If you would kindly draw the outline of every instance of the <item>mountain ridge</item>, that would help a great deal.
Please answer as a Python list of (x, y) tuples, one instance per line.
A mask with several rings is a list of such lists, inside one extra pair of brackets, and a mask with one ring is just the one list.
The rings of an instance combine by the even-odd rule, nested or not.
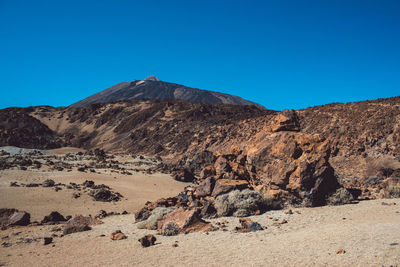
[(122, 82), (108, 88), (81, 100), (70, 105), (69, 107), (83, 107), (98, 103), (108, 103), (123, 100), (148, 99), (157, 99), (161, 100), (170, 99), (179, 99), (191, 102), (196, 102), (212, 104), (229, 104), (254, 106), (265, 109), (265, 107), (261, 105), (244, 99), (240, 97), (214, 91), (194, 88), (174, 83), (166, 82), (162, 81), (154, 76), (150, 76), (142, 80), (134, 80), (130, 82)]

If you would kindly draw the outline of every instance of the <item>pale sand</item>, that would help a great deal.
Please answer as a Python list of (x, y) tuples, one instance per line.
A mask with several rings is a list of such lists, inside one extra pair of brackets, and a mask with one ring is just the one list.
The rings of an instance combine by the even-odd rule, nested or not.
[[(0, 260), (7, 266), (96, 266), (275, 266), (384, 266), (400, 264), (400, 199), (395, 200), (386, 200), (387, 203), (398, 203), (394, 206), (382, 206), (382, 200), (365, 201), (358, 204), (333, 207), (309, 208), (294, 209), (294, 215), (287, 215), (280, 211), (273, 211), (252, 218), (268, 228), (263, 231), (248, 233), (235, 233), (231, 231), (238, 223), (238, 218), (226, 218), (229, 222), (229, 231), (225, 232), (195, 233), (170, 237), (157, 236), (157, 245), (143, 249), (136, 240), (147, 233), (155, 233), (155, 231), (137, 229), (133, 223), (134, 215), (116, 216), (103, 219), (104, 224), (94, 226), (92, 231), (73, 234), (54, 240), (55, 247), (47, 246), (37, 243), (13, 245), (12, 247), (0, 249)], [(18, 237), (39, 237), (50, 236), (52, 226), (24, 227), (0, 232), (2, 236), (10, 235), (10, 243)], [(129, 238), (125, 240), (113, 241), (108, 237), (113, 230), (121, 229)], [(287, 218), (288, 223), (277, 227), (272, 225), (272, 219), (266, 219), (266, 215), (276, 218)], [(336, 254), (337, 249), (345, 249), (346, 254)], [(12, 236), (11, 233), (22, 231), (18, 236)], [(178, 247), (171, 247), (178, 240)], [(106, 237), (99, 237), (104, 233)]]
[[(94, 226), (93, 230), (54, 238), (54, 247), (50, 245), (45, 246), (40, 242), (16, 244), (19, 238), (30, 238), (51, 236), (53, 226), (43, 226), (21, 227), (0, 231), (0, 241), (12, 243), (11, 247), (0, 247), (0, 265), (11, 266), (247, 266), (377, 266), (400, 265), (400, 199), (384, 200), (363, 201), (358, 204), (333, 207), (305, 208), (293, 209), (294, 214), (288, 215), (281, 211), (272, 211), (251, 218), (267, 228), (263, 231), (248, 233), (234, 233), (233, 228), (238, 225), (238, 218), (221, 218), (213, 221), (229, 220), (228, 231), (219, 231), (206, 233), (194, 233), (171, 237), (157, 236), (157, 245), (147, 248), (142, 248), (137, 239), (148, 233), (156, 234), (156, 231), (136, 229), (133, 214), (103, 218), (104, 224)], [(52, 172), (7, 170), (0, 172), (0, 207), (16, 208), (30, 212), (33, 220), (40, 220), (55, 209), (64, 215), (85, 214), (96, 214), (98, 210), (134, 212), (143, 205), (145, 201), (175, 195), (187, 184), (177, 182), (167, 175), (149, 175), (137, 174), (130, 176), (115, 174), (96, 174), (76, 172)], [(9, 181), (32, 182), (41, 182), (49, 177), (62, 183), (76, 182), (80, 183), (89, 178), (97, 183), (105, 183), (128, 198), (116, 203), (95, 202), (84, 194), (78, 199), (72, 199), (72, 190), (64, 189), (56, 193), (52, 188), (9, 188)], [(125, 240), (113, 241), (108, 236), (119, 228), (129, 237)], [(267, 216), (279, 219), (287, 219), (288, 223), (277, 227)], [(344, 249), (346, 254), (336, 254), (337, 249)], [(382, 205), (383, 202), (398, 205)], [(177, 241), (178, 247), (171, 247)], [(101, 233), (107, 236), (100, 237)]]
[[(154, 174), (150, 175), (139, 173), (132, 175), (123, 175), (116, 173), (101, 174), (93, 173), (85, 173), (76, 171), (66, 172), (53, 171), (49, 172), (33, 171), (6, 170), (0, 172), (0, 208), (14, 208), (30, 212), (32, 221), (40, 220), (52, 211), (58, 211), (64, 215), (89, 214), (96, 215), (100, 209), (117, 212), (127, 211), (133, 213), (142, 207), (146, 201), (153, 201), (160, 198), (174, 196), (181, 192), (188, 183), (183, 183), (175, 181), (169, 175), (163, 174)], [(19, 187), (10, 187), (10, 182), (14, 181), (26, 183), (41, 183), (47, 179), (52, 179), (57, 183), (61, 183), (68, 184), (72, 182), (81, 184), (86, 180), (92, 180), (97, 184), (105, 184), (111, 187), (113, 191), (116, 191), (122, 194), (124, 198), (120, 201), (116, 202), (105, 202), (93, 201), (89, 195), (81, 191), (81, 197), (76, 199), (72, 197), (73, 193), (78, 191), (62, 187), (61, 191), (55, 192), (53, 188), (33, 187), (35, 188)]]

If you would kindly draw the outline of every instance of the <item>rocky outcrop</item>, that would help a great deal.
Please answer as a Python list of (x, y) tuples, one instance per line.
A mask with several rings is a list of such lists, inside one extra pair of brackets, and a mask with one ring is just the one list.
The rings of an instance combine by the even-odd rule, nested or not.
[(253, 147), (249, 148), (246, 158), (248, 167), (256, 173), (257, 179), (251, 181), (252, 184), (262, 186), (264, 191), (274, 195), (278, 194), (280, 198), (293, 204), (312, 206), (324, 205), (326, 202), (326, 197), (340, 186), (337, 181), (334, 171), (329, 162), (330, 152), (329, 142), (319, 135), (311, 135), (299, 133), (285, 132), (281, 132), (270, 135), (261, 132), (255, 138)]
[[(386, 99), (344, 104), (337, 103), (295, 111), (287, 110), (280, 112), (264, 110), (249, 106), (213, 105), (172, 100), (159, 101), (149, 100), (128, 101), (109, 104), (97, 104), (82, 108), (65, 108), (35, 107), (27, 109), (9, 109), (0, 111), (6, 119), (3, 142), (10, 142), (9, 136), (20, 123), (26, 127), (41, 128), (38, 122), (48, 127), (63, 124), (61, 128), (25, 134), (23, 140), (37, 144), (37, 139), (42, 135), (45, 141), (49, 134), (53, 140), (59, 140), (64, 145), (119, 152), (136, 153), (166, 157), (168, 162), (149, 171), (173, 172), (174, 178), (181, 181), (189, 181), (202, 184), (206, 179), (211, 178), (189, 197), (195, 198), (181, 203), (212, 210), (212, 198), (238, 188), (228, 189), (213, 195), (214, 187), (221, 188), (220, 179), (248, 182), (248, 188), (261, 192), (277, 205), (277, 200), (287, 204), (313, 206), (325, 204), (329, 196), (343, 185), (354, 196), (373, 198), (385, 196), (395, 196), (397, 191), (396, 179), (400, 176), (400, 156), (399, 97)], [(24, 158), (11, 163), (4, 154), (0, 159), (0, 169), (16, 166), (23, 169), (39, 166)], [(99, 163), (104, 161), (104, 153), (100, 154)], [(89, 129), (94, 130), (86, 133), (80, 129)], [(98, 192), (101, 197), (108, 192)], [(86, 172), (86, 167), (79, 166)]]

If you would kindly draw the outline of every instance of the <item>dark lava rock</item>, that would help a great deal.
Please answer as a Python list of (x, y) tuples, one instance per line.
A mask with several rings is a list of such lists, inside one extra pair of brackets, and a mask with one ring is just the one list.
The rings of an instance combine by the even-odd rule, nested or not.
[(39, 187), (39, 184), (35, 183), (30, 183), (25, 185), (27, 186), (25, 187)]
[(10, 187), (19, 187), (18, 183), (16, 182), (10, 182)]
[(55, 184), (54, 180), (50, 179), (48, 179), (46, 180), (42, 183), (43, 188), (44, 187), (51, 187), (55, 185)]
[(49, 215), (44, 217), (44, 219), (40, 222), (43, 223), (54, 223), (63, 222), (67, 220), (59, 213), (60, 212), (54, 211), (49, 214)]
[(2, 223), (5, 222), (4, 225), (9, 226), (19, 225), (24, 226), (30, 224), (31, 220), (31, 216), (28, 212), (15, 210), (13, 209), (1, 209), (0, 212), (0, 220)]
[(47, 245), (53, 242), (53, 238), (51, 237), (44, 237), (43, 244), (43, 245)]
[(195, 177), (192, 171), (188, 169), (181, 169), (183, 170), (179, 170), (173, 171), (172, 175), (175, 180), (183, 182), (192, 182), (195, 178)]
[(82, 184), (84, 187), (93, 188), (95, 184), (94, 181), (88, 180), (87, 180)]
[(75, 217), (71, 219), (70, 219), (64, 227), (63, 234), (65, 235), (77, 232), (79, 232), (91, 230), (91, 228), (89, 225), (101, 223), (102, 222), (89, 216), (86, 217), (81, 215), (79, 215)]
[(89, 195), (96, 201), (100, 201), (105, 202), (117, 201), (121, 199), (119, 198), (122, 197), (119, 193), (115, 192), (113, 192), (110, 190), (106, 188), (101, 188), (99, 189), (92, 189)]
[(156, 238), (155, 236), (150, 234), (151, 235), (147, 235), (137, 240), (141, 243), (142, 247), (147, 247), (151, 246), (155, 244)]

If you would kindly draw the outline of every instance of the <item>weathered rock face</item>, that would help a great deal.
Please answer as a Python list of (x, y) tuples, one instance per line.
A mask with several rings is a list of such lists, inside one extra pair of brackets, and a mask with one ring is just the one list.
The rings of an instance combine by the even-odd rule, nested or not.
[(218, 179), (215, 183), (214, 189), (213, 190), (211, 196), (216, 197), (219, 195), (224, 194), (236, 189), (242, 190), (243, 189), (248, 188), (249, 184), (248, 181), (244, 180), (240, 180), (222, 179)]
[(277, 114), (273, 120), (273, 125), (272, 123), (271, 130), (272, 132), (287, 131), (299, 131), (300, 129), (300, 125), (299, 120), (297, 114), (294, 110), (283, 110), (281, 113)]
[(248, 167), (254, 170), (257, 175), (257, 180), (251, 181), (255, 184), (262, 185), (265, 190), (282, 190), (284, 195), (289, 195), (292, 204), (301, 204), (314, 206), (325, 204), (326, 197), (339, 187), (334, 171), (329, 162), (330, 150), (329, 144), (322, 136), (287, 132), (281, 132), (270, 135), (263, 133), (259, 133), (255, 138), (255, 145), (249, 149), (247, 156), (247, 161)]

